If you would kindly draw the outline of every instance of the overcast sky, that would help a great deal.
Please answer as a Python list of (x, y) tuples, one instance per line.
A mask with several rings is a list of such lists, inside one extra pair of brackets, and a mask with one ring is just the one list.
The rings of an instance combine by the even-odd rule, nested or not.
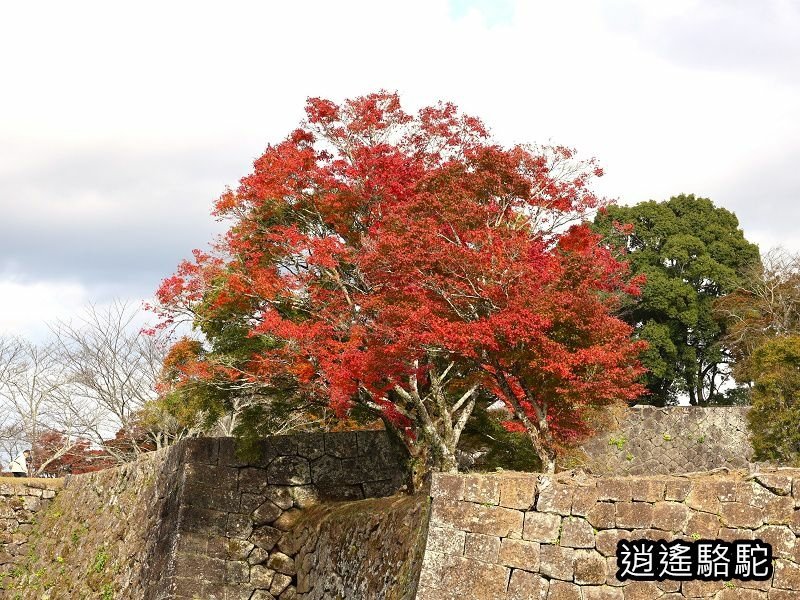
[(114, 297), (134, 301), (147, 298), (192, 248), (204, 246), (221, 227), (209, 214), (214, 198), (249, 172), (254, 158), (298, 124), (308, 95), (343, 99), (383, 88), (399, 91), (408, 110), (446, 98), (483, 119), (501, 142), (552, 142), (575, 147), (585, 156), (596, 156), (606, 171), (598, 191), (626, 204), (685, 192), (703, 195), (736, 212), (747, 237), (765, 247), (779, 244), (800, 250), (800, 169), (800, 4), (795, 0), (557, 0), (462, 0), (237, 2), (59, 1), (0, 3), (0, 332), (39, 335), (44, 319), (69, 318), (90, 301), (103, 303)]

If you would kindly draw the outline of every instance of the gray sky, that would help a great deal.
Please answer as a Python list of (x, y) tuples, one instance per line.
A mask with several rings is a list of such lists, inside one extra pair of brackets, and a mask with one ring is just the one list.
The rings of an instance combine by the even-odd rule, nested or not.
[(445, 98), (483, 119), (502, 142), (564, 143), (600, 160), (607, 174), (598, 186), (602, 193), (627, 204), (691, 191), (737, 212), (747, 237), (765, 247), (780, 244), (800, 250), (798, 194), (800, 153), (800, 4), (794, 0), (671, 0), (667, 2), (624, 0), (451, 0), (275, 2), (75, 2), (0, 3), (0, 332), (38, 333), (44, 319), (70, 317), (89, 301), (146, 299), (192, 248), (204, 246), (221, 227), (209, 214), (212, 202), (227, 185), (235, 186), (267, 144), (278, 141), (299, 122), (306, 96), (326, 96), (338, 100), (383, 88), (399, 91), (410, 110)]

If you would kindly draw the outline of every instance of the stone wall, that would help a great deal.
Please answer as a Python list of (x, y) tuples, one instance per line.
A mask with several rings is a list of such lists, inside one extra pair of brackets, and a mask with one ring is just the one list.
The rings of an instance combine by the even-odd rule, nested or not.
[(176, 526), (176, 498), (173, 493), (180, 480), (180, 448), (150, 453), (136, 462), (122, 467), (68, 478), (48, 507), (36, 513), (35, 522), (27, 533), (27, 553), (12, 571), (7, 571), (2, 586), (4, 597), (23, 600), (88, 599), (148, 598), (151, 590), (157, 590), (169, 566), (169, 545)]
[[(603, 477), (565, 472), (555, 476), (514, 473), (475, 475), (435, 475), (431, 489), (432, 505), (428, 538), (419, 585), (418, 600), (455, 600), (463, 598), (495, 600), (676, 600), (684, 598), (713, 598), (717, 600), (795, 600), (800, 598), (800, 470), (775, 469), (749, 475), (742, 473), (651, 477)], [(618, 539), (698, 539), (760, 539), (773, 545), (774, 576), (767, 582), (704, 582), (700, 581), (624, 582), (617, 580), (616, 546)]]
[(298, 596), (307, 600), (350, 599), (389, 600), (413, 600), (426, 540), (429, 504), (427, 497), (398, 495), (386, 498), (319, 506), (310, 510), (288, 538), (285, 553), (295, 556)]
[(753, 454), (746, 421), (747, 407), (668, 407), (636, 406), (623, 413), (608, 430), (592, 438), (582, 445), (583, 456), (566, 465), (567, 468), (580, 466), (598, 474), (672, 474), (715, 469), (719, 467), (740, 468), (747, 466)]
[(45, 479), (10, 479), (0, 479), (0, 584), (14, 567), (24, 561), (28, 553), (28, 539), (38, 513), (47, 509), (61, 485), (60, 480), (49, 481)]
[[(231, 438), (188, 440), (119, 468), (68, 478), (59, 492), (56, 482), (0, 482), (0, 565), (4, 565), (0, 596), (16, 599), (273, 600), (307, 599), (388, 600), (436, 599), (637, 600), (693, 598), (787, 600), (800, 597), (800, 470), (763, 468), (755, 472), (723, 472), (660, 476), (603, 476), (574, 471), (551, 475), (508, 473), (434, 476), (429, 496), (404, 496), (406, 472), (402, 454), (383, 432), (350, 432), (314, 435), (280, 436), (265, 440), (251, 457), (241, 457)], [(775, 556), (773, 578), (766, 582), (622, 582), (616, 579), (616, 542), (620, 539), (695, 539), (761, 539), (772, 544)]]
[(304, 545), (295, 543), (295, 532), (306, 509), (325, 503), (360, 500), (391, 495), (403, 489), (405, 483), (403, 461), (382, 431), (277, 436), (263, 442), (256, 458), (241, 459), (235, 454), (233, 438), (192, 440), (187, 443), (174, 569), (166, 589), (167, 598), (213, 600), (295, 598), (299, 579), (295, 556)]
[[(406, 503), (388, 505), (392, 518), (383, 526), (378, 506), (362, 499), (388, 496), (405, 489), (405, 467), (401, 453), (392, 446), (383, 431), (276, 436), (261, 443), (252, 457), (239, 457), (232, 438), (186, 440), (168, 449), (143, 456), (139, 461), (122, 467), (69, 478), (50, 506), (37, 514), (37, 523), (17, 535), (16, 556), (25, 555), (1, 584), (11, 598), (46, 600), (84, 598), (153, 600), (172, 599), (213, 600), (295, 598), (299, 574), (313, 572), (314, 563), (305, 557), (317, 546), (335, 549), (334, 534), (340, 532), (359, 540), (362, 549), (372, 543), (371, 532), (385, 528), (378, 540), (391, 540), (388, 523), (409, 523), (408, 536), (397, 535), (397, 548), (386, 557), (396, 562), (373, 566), (384, 573), (411, 568), (397, 558), (411, 554), (426, 516)], [(303, 520), (303, 544), (295, 543), (295, 528), (309, 509), (319, 505), (351, 507), (315, 520)], [(354, 518), (349, 525), (337, 525), (337, 518), (360, 513), (372, 529), (364, 530)], [(357, 560), (339, 574), (343, 581), (361, 577)], [(392, 591), (392, 576), (388, 576), (384, 588)], [(376, 557), (383, 551), (374, 549), (365, 555)], [(387, 593), (386, 598), (401, 598)]]

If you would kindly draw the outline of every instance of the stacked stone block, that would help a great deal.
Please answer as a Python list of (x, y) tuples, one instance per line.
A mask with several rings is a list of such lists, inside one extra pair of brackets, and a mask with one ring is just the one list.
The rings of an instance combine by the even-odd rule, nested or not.
[(50, 482), (39, 480), (22, 479), (17, 481), (0, 482), (0, 575), (7, 572), (23, 561), (28, 552), (28, 539), (34, 524), (37, 513), (46, 509), (56, 494), (60, 482)]
[(617, 418), (615, 426), (585, 442), (577, 456), (572, 456), (571, 464), (563, 465), (570, 468), (579, 466), (597, 474), (619, 475), (673, 474), (716, 469), (721, 467), (734, 468), (747, 467), (753, 455), (746, 418), (748, 407), (670, 407), (634, 406)]
[(256, 457), (243, 459), (237, 456), (233, 438), (188, 440), (186, 444), (173, 576), (168, 598), (219, 600), (227, 599), (286, 600), (297, 597), (298, 571), (295, 556), (304, 546), (296, 543), (295, 528), (307, 509), (323, 502), (348, 501), (387, 496), (402, 490), (405, 482), (403, 462), (384, 432), (369, 431), (281, 436), (266, 439), (260, 446)]
[[(406, 471), (402, 456), (383, 431), (276, 436), (263, 441), (254, 457), (240, 458), (232, 438), (189, 439), (120, 467), (67, 478), (56, 494), (60, 481), (54, 481), (51, 489), (36, 482), (0, 484), (0, 568), (7, 566), (7, 575), (0, 569), (0, 597), (43, 600), (102, 597), (117, 600), (235, 600), (285, 600), (297, 597), (298, 578), (309, 590), (325, 573), (328, 563), (316, 561), (318, 556), (336, 557), (337, 575), (347, 582), (368, 578), (387, 591), (417, 577), (424, 541), (398, 535), (404, 523), (427, 523), (427, 498), (386, 499), (387, 505), (361, 499), (384, 497), (404, 489)], [(338, 542), (347, 549), (355, 538), (368, 550), (369, 561), (351, 560), (347, 565), (338, 560)], [(406, 544), (420, 546), (416, 570), (405, 559), (413, 554)], [(383, 523), (384, 510), (395, 515)], [(351, 506), (352, 518), (341, 512)], [(380, 563), (384, 555), (394, 563)], [(387, 544), (395, 549), (384, 553)]]
[[(767, 469), (750, 476), (743, 473), (724, 476), (620, 477), (574, 476), (568, 472), (557, 476), (528, 474), (434, 475), (431, 491), (432, 501), (430, 527), (417, 598), (421, 600), (454, 600), (460, 598), (495, 600), (676, 600), (684, 598), (713, 598), (717, 600), (787, 600), (800, 598), (800, 470)], [(760, 539), (773, 545), (774, 575), (770, 581), (705, 582), (701, 581), (624, 582), (617, 579), (616, 547), (618, 539), (701, 539)]]

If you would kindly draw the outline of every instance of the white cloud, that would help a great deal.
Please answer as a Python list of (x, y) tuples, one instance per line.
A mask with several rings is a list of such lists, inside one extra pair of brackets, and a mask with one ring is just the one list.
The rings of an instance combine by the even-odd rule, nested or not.
[(77, 283), (58, 283), (48, 282), (26, 283), (5, 279), (0, 281), (0, 335), (21, 335), (30, 336), (36, 339), (42, 339), (49, 333), (46, 321), (54, 321), (58, 319), (67, 319), (80, 311), (90, 299), (88, 289)]
[[(792, 210), (797, 191), (793, 165), (798, 155), (800, 88), (796, 70), (798, 10), (789, 0), (765, 0), (760, 3), (682, 0), (676, 2), (565, 0), (560, 2), (504, 1), (501, 6), (481, 0), (410, 0), (402, 3), (365, 0), (274, 2), (236, 0), (224, 3), (189, 1), (117, 3), (89, 0), (67, 3), (54, 0), (31, 3), (5, 3), (0, 10), (0, 69), (4, 84), (0, 109), (0, 271), (17, 264), (26, 282), (71, 279), (93, 293), (148, 295), (190, 249), (205, 244), (216, 227), (206, 213), (225, 184), (235, 185), (267, 143), (281, 139), (301, 118), (305, 97), (318, 95), (341, 99), (381, 88), (398, 90), (411, 107), (447, 98), (484, 119), (503, 142), (557, 142), (598, 158), (607, 171), (599, 190), (626, 203), (693, 191), (737, 211), (744, 227), (767, 245), (800, 246), (800, 238), (780, 215)], [(69, 311), (69, 295), (56, 294), (54, 302)], [(768, 198), (771, 215), (762, 214)]]

